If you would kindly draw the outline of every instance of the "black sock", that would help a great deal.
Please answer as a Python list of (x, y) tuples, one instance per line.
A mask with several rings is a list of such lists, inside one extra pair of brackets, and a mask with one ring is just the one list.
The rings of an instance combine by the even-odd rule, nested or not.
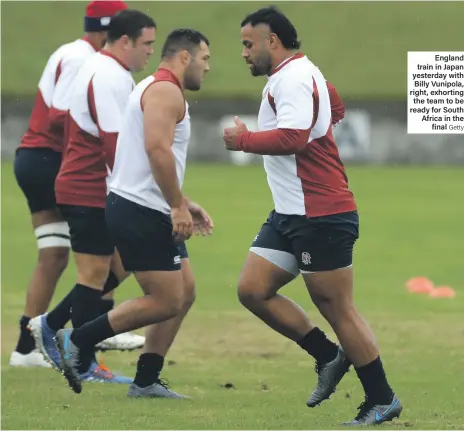
[(48, 325), (52, 330), (57, 331), (65, 326), (67, 322), (71, 319), (71, 309), (73, 304), (73, 300), (75, 292), (75, 288), (73, 288), (68, 294), (53, 310), (48, 313), (46, 320)]
[(112, 291), (118, 287), (120, 283), (120, 282), (115, 274), (110, 270), (109, 274), (105, 283), (103, 290), (103, 294), (105, 294)]
[(20, 334), (18, 342), (15, 350), (19, 353), (23, 354), (27, 354), (31, 352), (35, 349), (35, 340), (30, 332), (27, 328), (30, 318), (23, 315), (20, 320)]
[[(100, 316), (100, 305), (102, 292), (80, 284), (76, 284), (74, 291), (75, 291), (71, 313), (71, 318), (74, 329), (82, 327), (85, 324), (92, 321)], [(92, 348), (84, 348), (81, 350), (79, 359), (80, 361), (79, 370), (80, 374), (86, 372), (89, 368), (91, 363), (96, 360), (94, 345)]]
[[(79, 291), (81, 284), (77, 284), (60, 303), (51, 311), (47, 314), (47, 323), (51, 330), (56, 331), (64, 327), (69, 320), (71, 320), (71, 311), (76, 290)], [(114, 273), (111, 270), (104, 286), (103, 292), (99, 292), (100, 296), (114, 290), (119, 285), (119, 281)], [(114, 304), (113, 300), (102, 300), (100, 314), (104, 314), (113, 308)], [(75, 326), (74, 321), (72, 326)]]
[(91, 288), (81, 284), (76, 284), (74, 291), (74, 295), (72, 307), (72, 324), (74, 328), (79, 328), (84, 324), (91, 321), (100, 316), (100, 300), (102, 293), (101, 291)]
[(109, 299), (101, 298), (100, 303), (100, 313), (101, 315), (107, 313), (113, 309), (114, 307), (114, 301), (113, 299)]
[(303, 349), (312, 356), (314, 357), (318, 364), (325, 364), (335, 359), (338, 353), (338, 346), (326, 337), (325, 333), (318, 328), (316, 327), (308, 333), (304, 338), (297, 343)]
[(147, 387), (151, 385), (159, 380), (159, 376), (164, 364), (164, 358), (158, 354), (152, 353), (145, 353), (140, 355), (137, 365), (137, 369), (136, 374), (134, 381), (135, 384), (140, 387)]
[(71, 339), (75, 345), (82, 349), (93, 349), (95, 345), (102, 341), (115, 335), (115, 333), (110, 325), (107, 313), (95, 319), (74, 330), (71, 335)]
[(380, 357), (377, 357), (374, 361), (364, 366), (355, 369), (359, 379), (361, 382), (365, 392), (365, 394), (370, 403), (383, 405), (387, 405), (391, 403), (394, 394), (387, 381), (385, 373)]

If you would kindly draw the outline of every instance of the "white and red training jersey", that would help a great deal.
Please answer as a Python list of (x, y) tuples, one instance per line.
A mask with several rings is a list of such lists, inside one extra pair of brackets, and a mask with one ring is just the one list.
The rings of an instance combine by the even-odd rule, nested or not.
[(122, 115), (131, 92), (135, 84), (129, 69), (109, 53), (103, 50), (86, 60), (75, 79), (73, 96), (71, 102), (68, 117), (69, 126), (67, 143), (64, 152), (60, 171), (55, 182), (55, 191), (58, 204), (63, 204), (105, 208), (107, 192), (106, 179), (113, 166), (118, 133), (121, 125)]
[(283, 62), (273, 71), (264, 89), (258, 119), (259, 132), (248, 132), (239, 136), (236, 143), (240, 150), (263, 155), (268, 183), (272, 193), (276, 212), (284, 214), (303, 215), (314, 217), (340, 213), (356, 210), (356, 204), (352, 193), (349, 189), (346, 174), (332, 132), (332, 125), (337, 123), (344, 115), (343, 105), (334, 87), (326, 81), (319, 69), (305, 56), (299, 53)]
[[(118, 140), (114, 168), (109, 183), (109, 190), (114, 193), (143, 206), (168, 214), (170, 213), (170, 208), (153, 176), (149, 159), (145, 149), (143, 112), (141, 103), (143, 94), (148, 87), (159, 82), (168, 81), (181, 88), (181, 84), (172, 72), (167, 69), (160, 68), (152, 75), (141, 81), (130, 96), (122, 123)], [(185, 173), (188, 147), (191, 128), (187, 102), (185, 102), (185, 113), (183, 119), (176, 124), (172, 148), (175, 160), (177, 177), (180, 187), (182, 187)]]
[(42, 74), (29, 124), (29, 128), (22, 138), (19, 148), (50, 148), (57, 152), (63, 152), (64, 141), (65, 121), (72, 93), (73, 82), (80, 68), (87, 58), (97, 51), (85, 37), (61, 46), (51, 55)]

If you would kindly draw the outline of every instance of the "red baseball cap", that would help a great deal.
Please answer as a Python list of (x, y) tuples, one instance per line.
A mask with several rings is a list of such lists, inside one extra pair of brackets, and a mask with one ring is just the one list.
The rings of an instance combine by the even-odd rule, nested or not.
[(122, 1), (115, 1), (105, 0), (101, 1), (91, 1), (86, 7), (86, 13), (84, 23), (86, 32), (95, 32), (107, 30), (111, 20), (111, 17), (115, 15), (119, 11), (127, 9), (129, 7)]

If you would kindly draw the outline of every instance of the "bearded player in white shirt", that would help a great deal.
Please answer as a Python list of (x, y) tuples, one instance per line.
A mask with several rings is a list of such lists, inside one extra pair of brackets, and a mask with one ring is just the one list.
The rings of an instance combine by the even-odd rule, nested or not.
[[(401, 414), (402, 406), (387, 381), (373, 332), (357, 311), (353, 299), (353, 278), (352, 257), (354, 244), (358, 237), (359, 222), (356, 204), (345, 173), (332, 132), (334, 120), (326, 80), (317, 67), (304, 54), (297, 52), (300, 46), (296, 30), (290, 21), (277, 8), (269, 7), (258, 10), (246, 17), (241, 24), (242, 55), (254, 76), (267, 76), (258, 118), (259, 132), (249, 132), (245, 124), (235, 117), (236, 126), (223, 130), (226, 149), (263, 155), (265, 169), (275, 206), (252, 245), (239, 281), (238, 294), (242, 304), (273, 329), (296, 343), (315, 358), (319, 384), (306, 402), (309, 407), (314, 407), (329, 398), (352, 363), (365, 391), (365, 399), (356, 418), (344, 425), (373, 425), (389, 421)], [(341, 347), (330, 341), (322, 331), (311, 323), (302, 308), (277, 292), (295, 278), (300, 272), (303, 277), (309, 293), (314, 303), (331, 326), (339, 339)]]
[(185, 242), (193, 233), (210, 234), (213, 227), (212, 220), (202, 208), (185, 197), (182, 192), (191, 130), (189, 108), (184, 96), (185, 90), (198, 91), (209, 68), (209, 41), (203, 34), (191, 29), (177, 29), (169, 34), (162, 48), (162, 60), (157, 71), (139, 83), (129, 97), (121, 119), (116, 151), (106, 202), (105, 220), (126, 271), (133, 274), (145, 295), (127, 301), (110, 312), (73, 330), (68, 329), (57, 331), (56, 340), (60, 351), (64, 374), (71, 388), (77, 393), (82, 391), (82, 378), (79, 372), (79, 364), (83, 355), (103, 340), (125, 331), (127, 327), (137, 329), (148, 325), (145, 347), (137, 363), (136, 375), (127, 395), (131, 397), (187, 398), (169, 389), (159, 378), (165, 356), (194, 300), (195, 293), (193, 275)]

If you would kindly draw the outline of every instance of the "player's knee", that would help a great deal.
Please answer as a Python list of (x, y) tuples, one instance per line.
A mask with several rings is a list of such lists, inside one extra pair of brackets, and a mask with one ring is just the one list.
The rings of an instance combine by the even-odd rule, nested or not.
[(185, 296), (181, 293), (183, 292), (178, 292), (180, 293), (170, 295), (166, 300), (164, 308), (165, 308), (167, 316), (168, 314), (169, 318), (173, 318), (179, 315), (182, 311), (184, 307), (185, 303)]
[(338, 301), (332, 308), (332, 313), (334, 317), (332, 319), (339, 321), (343, 321), (356, 319), (358, 317), (358, 313), (355, 306), (353, 302), (349, 301)]
[(68, 264), (69, 260), (69, 249), (65, 248), (57, 248), (53, 247), (39, 250), (38, 262), (47, 272), (52, 273), (61, 274), (66, 268)]
[(316, 292), (311, 292), (310, 294), (313, 302), (318, 308), (325, 307), (332, 307), (333, 305), (336, 301), (334, 301), (335, 298), (326, 292), (320, 291)]
[(353, 301), (342, 296), (337, 296), (335, 297), (321, 293), (319, 294), (310, 294), (314, 303), (320, 311), (323, 316), (333, 325), (342, 324), (348, 320), (352, 320), (357, 314)]
[(346, 304), (342, 305), (338, 305), (329, 309), (324, 313), (327, 321), (328, 321), (333, 329), (337, 332), (339, 328), (356, 326), (358, 321), (360, 317), (354, 305)]
[(97, 260), (94, 262), (90, 263), (86, 266), (78, 265), (77, 271), (78, 273), (78, 282), (85, 285), (91, 286), (95, 288), (100, 288), (103, 290), (109, 274), (110, 269), (108, 264)]
[(259, 284), (252, 283), (246, 280), (240, 280), (237, 291), (239, 300), (241, 304), (248, 308), (253, 305), (264, 301), (269, 299), (269, 295), (266, 289), (260, 288)]
[(178, 283), (174, 283), (161, 290), (152, 291), (150, 295), (153, 300), (153, 309), (156, 310), (162, 309), (166, 319), (170, 319), (175, 317), (181, 313), (184, 307), (185, 302), (185, 298), (184, 287), (181, 279)]
[(183, 309), (187, 310), (191, 308), (194, 302), (195, 302), (196, 296), (195, 284), (193, 280), (188, 282), (184, 283), (184, 298)]

